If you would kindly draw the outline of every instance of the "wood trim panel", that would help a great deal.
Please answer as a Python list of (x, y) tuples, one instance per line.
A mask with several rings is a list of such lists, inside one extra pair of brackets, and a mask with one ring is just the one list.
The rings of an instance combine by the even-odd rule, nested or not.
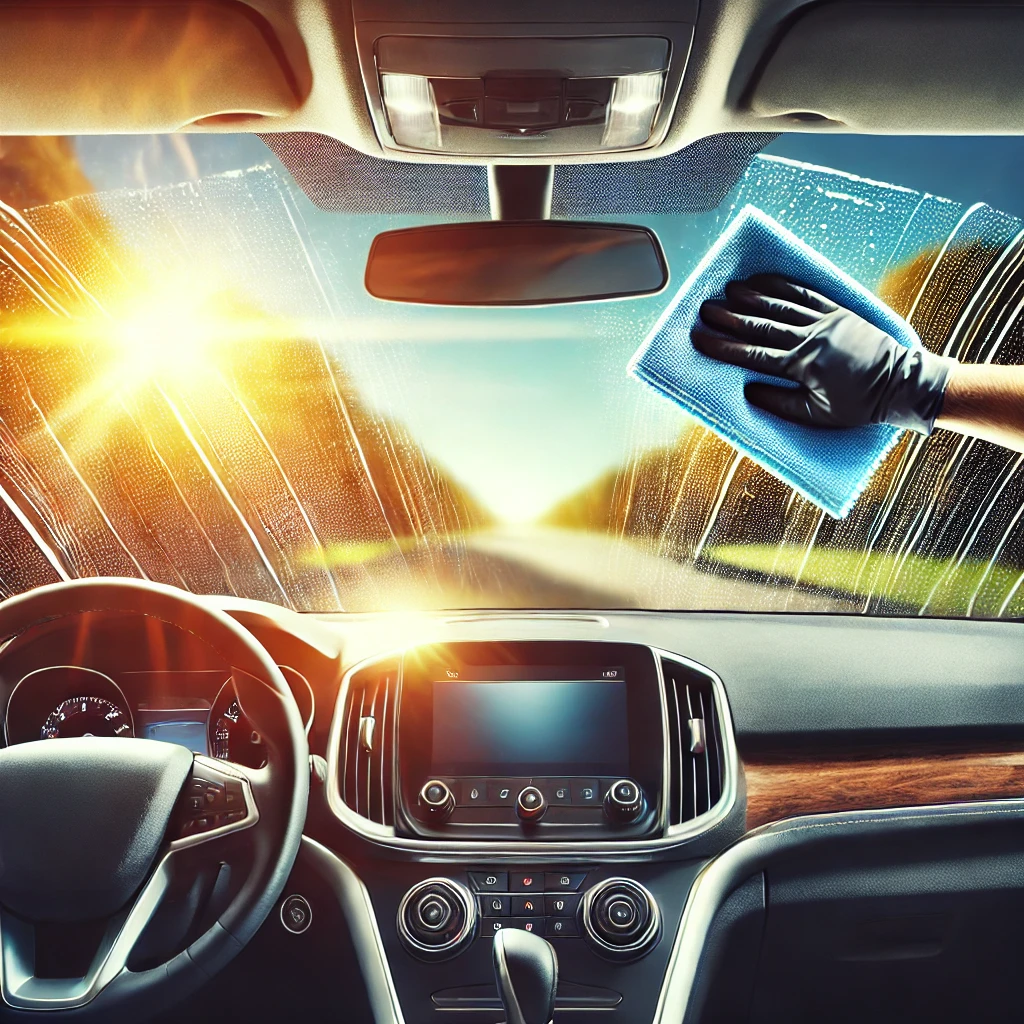
[(949, 749), (914, 750), (897, 753), (852, 752), (824, 757), (802, 754), (787, 760), (777, 757), (744, 758), (747, 793), (746, 827), (753, 828), (785, 818), (809, 814), (1024, 797), (1024, 744), (1012, 748), (977, 750)]

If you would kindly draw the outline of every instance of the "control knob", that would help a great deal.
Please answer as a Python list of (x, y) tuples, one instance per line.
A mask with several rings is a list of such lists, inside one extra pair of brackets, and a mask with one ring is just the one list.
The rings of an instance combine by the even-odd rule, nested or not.
[(631, 824), (639, 820), (646, 811), (646, 802), (643, 792), (637, 783), (629, 779), (619, 779), (609, 787), (604, 800), (604, 811), (608, 820), (615, 824)]
[(519, 794), (516, 803), (516, 811), (519, 818), (524, 822), (534, 822), (540, 819), (546, 811), (547, 805), (541, 790), (535, 786), (526, 786)]
[(447, 820), (455, 808), (456, 802), (451, 789), (444, 781), (434, 779), (425, 783), (419, 794), (419, 802), (425, 809), (430, 817), (439, 821)]
[(424, 960), (440, 960), (447, 959), (459, 953), (472, 938), (476, 920), (476, 906), (471, 894), (462, 885), (446, 878), (439, 877), (428, 879), (412, 887), (406, 894), (400, 904), (397, 923), (399, 935), (406, 948), (415, 956)]
[(623, 878), (613, 878), (601, 882), (588, 891), (584, 898), (582, 911), (585, 934), (592, 947), (604, 958), (616, 960), (633, 960), (645, 955), (657, 942), (660, 935), (660, 916), (656, 901), (648, 890), (635, 881)]

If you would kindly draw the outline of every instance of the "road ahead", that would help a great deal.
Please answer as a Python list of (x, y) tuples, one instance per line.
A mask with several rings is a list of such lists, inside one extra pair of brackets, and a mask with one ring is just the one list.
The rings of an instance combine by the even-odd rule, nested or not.
[(606, 535), (534, 526), (481, 530), (454, 541), (424, 543), (403, 554), (389, 555), (364, 564), (344, 588), (347, 609), (475, 607), (656, 608), (767, 611), (855, 611), (851, 604), (814, 594), (796, 592), (703, 572), (652, 552), (635, 542)]

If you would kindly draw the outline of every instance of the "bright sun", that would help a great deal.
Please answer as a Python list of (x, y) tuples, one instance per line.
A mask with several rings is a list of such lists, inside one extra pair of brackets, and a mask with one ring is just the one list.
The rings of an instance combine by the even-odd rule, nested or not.
[(193, 289), (169, 288), (160, 292), (140, 297), (115, 314), (108, 326), (110, 341), (117, 350), (116, 364), (112, 369), (121, 388), (133, 389), (148, 382), (172, 379), (179, 381), (192, 380), (210, 370), (214, 349), (237, 333), (239, 325), (213, 308), (212, 297)]

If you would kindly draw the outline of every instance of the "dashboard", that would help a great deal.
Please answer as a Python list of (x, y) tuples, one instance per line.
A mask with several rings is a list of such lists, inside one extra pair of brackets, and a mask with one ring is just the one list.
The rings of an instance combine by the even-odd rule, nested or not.
[[(1024, 818), (1024, 637), (1020, 624), (862, 619), (852, 617), (635, 613), (469, 613), (427, 616), (303, 616), (268, 606), (225, 601), (220, 604), (259, 639), (285, 674), (307, 723), (314, 772), (304, 842), (284, 899), (262, 928), (271, 964), (291, 964), (290, 998), (309, 998), (307, 1018), (315, 1020), (340, 986), (368, 1000), (367, 1021), (414, 1024), (501, 1020), (492, 967), (493, 936), (509, 928), (543, 935), (557, 951), (560, 977), (555, 1019), (612, 1024), (723, 1019), (802, 1020), (810, 991), (823, 1020), (833, 1011), (830, 992), (893, 994), (871, 978), (912, 964), (922, 992), (969, 968), (993, 984), (1015, 975), (1006, 960), (1024, 901), (1018, 885)], [(259, 766), (260, 744), (245, 716), (245, 684), (197, 637), (130, 615), (55, 620), (13, 639), (0, 653), (0, 695), (7, 744), (83, 735), (140, 736)], [(989, 907), (963, 879), (985, 878), (999, 898)], [(899, 1000), (871, 1007), (874, 1020), (898, 1019)], [(754, 1018), (736, 1004), (767, 1007)], [(311, 971), (322, 962), (321, 988)]]

